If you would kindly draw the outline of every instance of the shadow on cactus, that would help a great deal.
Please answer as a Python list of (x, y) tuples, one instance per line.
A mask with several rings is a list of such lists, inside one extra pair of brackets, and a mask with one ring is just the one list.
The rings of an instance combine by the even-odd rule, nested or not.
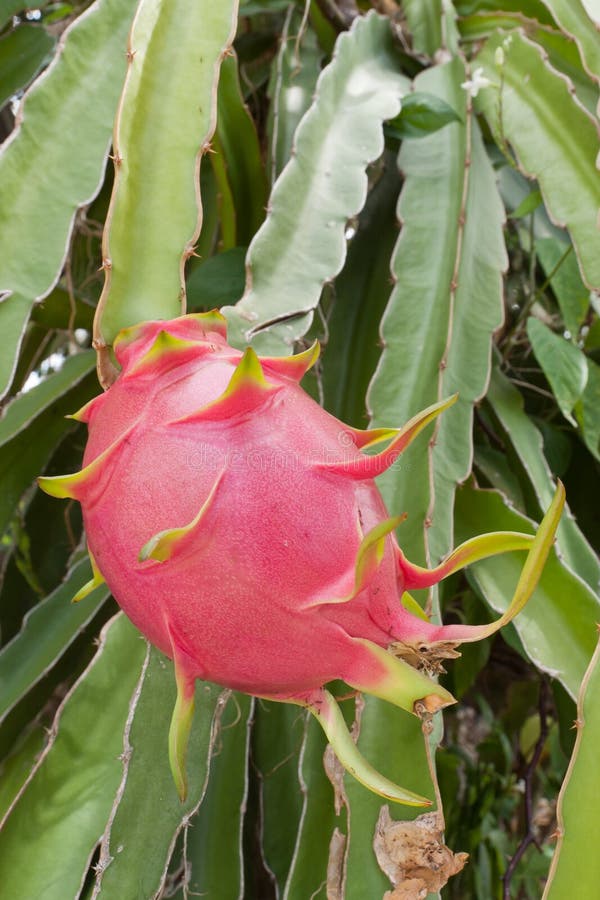
[[(487, 533), (466, 542), (431, 571), (408, 562), (393, 534), (403, 517), (390, 518), (374, 481), (437, 415), (453, 404), (456, 396), (423, 410), (401, 429), (361, 431), (344, 425), (314, 402), (297, 383), (318, 357), (318, 345), (289, 358), (258, 358), (251, 348), (244, 353), (228, 345), (224, 318), (217, 312), (146, 323), (121, 331), (113, 347), (122, 372), (112, 387), (73, 416), (89, 425), (89, 437), (81, 473), (39, 479), (40, 486), (53, 496), (80, 500), (95, 577), (74, 599), (81, 599), (104, 578), (120, 606), (147, 638), (174, 660), (178, 692), (170, 733), (170, 762), (179, 795), (186, 795), (185, 754), (192, 717), (195, 679), (201, 678), (260, 697), (299, 704), (316, 716), (342, 764), (365, 786), (391, 800), (421, 807), (431, 802), (392, 783), (369, 765), (354, 745), (336, 701), (323, 685), (337, 679), (413, 713), (417, 704), (431, 713), (455, 701), (452, 695), (410, 662), (452, 654), (456, 645), (488, 636), (513, 618), (530, 598), (552, 543), (565, 495), (561, 484), (536, 536), (510, 532)], [(529, 550), (513, 599), (501, 619), (487, 626), (437, 625), (429, 621), (408, 591), (433, 585), (451, 573), (483, 557), (512, 550)], [(370, 455), (362, 451), (385, 441), (385, 450)]]

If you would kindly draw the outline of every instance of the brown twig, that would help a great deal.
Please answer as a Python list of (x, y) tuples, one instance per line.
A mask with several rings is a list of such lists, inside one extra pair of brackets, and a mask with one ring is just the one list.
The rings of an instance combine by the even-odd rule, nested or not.
[(323, 15), (327, 20), (338, 32), (349, 28), (353, 20), (360, 14), (354, 0), (340, 0), (336, 4), (335, 0), (317, 0), (317, 4)]
[(527, 766), (524, 777), (525, 787), (525, 817), (527, 829), (514, 855), (510, 861), (503, 878), (503, 900), (510, 900), (510, 887), (512, 878), (525, 852), (532, 843), (539, 847), (538, 841), (533, 826), (533, 781), (549, 732), (549, 721), (548, 712), (550, 704), (550, 689), (546, 679), (542, 678), (540, 685), (539, 703), (540, 733), (531, 758)]

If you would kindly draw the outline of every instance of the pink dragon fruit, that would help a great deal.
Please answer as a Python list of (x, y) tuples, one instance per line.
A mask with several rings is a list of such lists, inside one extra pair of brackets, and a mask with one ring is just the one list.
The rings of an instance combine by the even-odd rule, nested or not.
[[(335, 678), (413, 712), (418, 700), (430, 713), (454, 701), (451, 695), (412, 663), (429, 652), (451, 655), (456, 644), (490, 634), (520, 610), (532, 591), (552, 541), (563, 499), (562, 485), (536, 537), (506, 532), (471, 539), (431, 572), (408, 562), (396, 542), (394, 530), (402, 518), (389, 518), (374, 480), (424, 427), (457, 398), (433, 405), (401, 428), (360, 431), (344, 425), (314, 402), (297, 383), (318, 357), (318, 345), (291, 358), (258, 358), (251, 348), (244, 353), (227, 345), (225, 320), (216, 312), (148, 323), (121, 331), (113, 347), (122, 372), (108, 392), (92, 400), (74, 417), (90, 426), (83, 470), (72, 475), (38, 479), (44, 491), (81, 501), (94, 578), (77, 596), (78, 600), (105, 579), (117, 602), (146, 637), (174, 661), (178, 695), (170, 732), (170, 760), (179, 794), (186, 796), (185, 751), (192, 717), (195, 679), (205, 679), (257, 696), (304, 705), (318, 718), (342, 763), (362, 782), (387, 798), (417, 806), (430, 802), (397, 786), (375, 771), (360, 755), (347, 730), (339, 707), (324, 685)], [(432, 585), (448, 574), (483, 556), (514, 549), (531, 551), (514, 598), (503, 618), (490, 626), (442, 626), (430, 623), (407, 591)], [(360, 451), (387, 440), (384, 452), (370, 456)]]

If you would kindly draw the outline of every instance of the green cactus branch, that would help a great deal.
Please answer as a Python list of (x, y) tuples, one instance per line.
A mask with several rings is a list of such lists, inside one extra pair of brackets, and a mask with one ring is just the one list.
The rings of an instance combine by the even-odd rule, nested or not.
[(98, 352), (99, 378), (106, 388), (114, 379), (117, 372), (109, 350), (119, 330), (145, 320), (172, 317), (185, 311), (185, 267), (199, 235), (202, 218), (199, 173), (201, 156), (210, 149), (210, 140), (216, 127), (217, 93), (220, 66), (233, 40), (237, 15), (237, 0), (217, 4), (204, 0), (192, 4), (142, 0), (136, 14), (127, 49), (127, 73), (115, 123), (113, 142), (115, 181), (103, 239), (103, 264), (106, 280), (94, 323), (94, 344)]

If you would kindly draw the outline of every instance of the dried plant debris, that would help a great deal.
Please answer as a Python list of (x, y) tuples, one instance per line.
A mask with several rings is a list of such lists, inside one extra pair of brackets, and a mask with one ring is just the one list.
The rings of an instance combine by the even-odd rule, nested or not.
[(373, 847), (379, 864), (392, 883), (394, 890), (386, 893), (383, 900), (420, 900), (430, 893), (439, 891), (451, 877), (462, 870), (468, 858), (468, 853), (454, 853), (444, 843), (439, 813), (428, 813), (420, 815), (413, 821), (396, 821), (391, 818), (388, 805), (384, 805), (381, 809), (376, 828)]

